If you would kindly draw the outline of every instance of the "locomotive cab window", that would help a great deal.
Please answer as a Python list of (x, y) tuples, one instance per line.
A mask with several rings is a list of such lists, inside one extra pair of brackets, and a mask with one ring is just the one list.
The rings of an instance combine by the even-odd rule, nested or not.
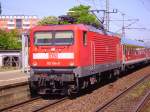
[(83, 45), (87, 45), (87, 32), (85, 30), (83, 33)]
[(73, 44), (73, 32), (71, 31), (56, 31), (55, 33), (54, 40), (54, 44), (57, 45), (68, 45)]
[(51, 45), (52, 43), (52, 32), (36, 32), (34, 36), (34, 41), (35, 45)]
[(37, 45), (69, 45), (73, 44), (74, 37), (73, 35), (73, 31), (47, 31), (43, 32), (36, 32), (34, 35), (34, 44)]

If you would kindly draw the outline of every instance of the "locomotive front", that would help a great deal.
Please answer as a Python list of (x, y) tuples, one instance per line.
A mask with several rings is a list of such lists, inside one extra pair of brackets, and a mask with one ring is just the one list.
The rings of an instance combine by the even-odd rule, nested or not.
[(29, 81), (31, 93), (32, 94), (39, 93), (37, 94), (61, 93), (65, 94), (72, 89), (72, 91), (75, 87), (74, 82), (75, 84), (75, 77), (73, 71), (76, 65), (75, 60), (75, 44), (74, 46), (75, 40), (75, 32), (74, 28), (70, 26), (66, 27), (59, 25), (55, 25), (53, 26), (38, 26), (32, 29), (30, 36), (30, 58), (29, 56), (30, 64), (30, 73), (31, 75)]

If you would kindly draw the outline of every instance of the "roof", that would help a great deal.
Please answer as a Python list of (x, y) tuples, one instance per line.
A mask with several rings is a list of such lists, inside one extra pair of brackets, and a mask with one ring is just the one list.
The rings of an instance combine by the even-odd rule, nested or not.
[(3, 19), (17, 19), (15, 18), (20, 19), (24, 19), (22, 18), (29, 19), (31, 18), (38, 19), (38, 16), (36, 15), (0, 15), (0, 18)]
[(100, 31), (99, 32), (101, 31), (93, 27), (87, 25), (81, 24), (59, 24), (53, 25), (51, 24), (49, 25), (36, 26), (32, 28), (32, 31), (43, 30), (69, 30), (67, 29), (72, 30), (78, 28), (78, 29), (87, 31), (91, 31), (91, 30), (95, 32), (96, 32)]
[[(64, 30), (70, 28), (68, 29), (75, 27), (73, 28), (78, 28), (82, 30), (94, 32), (104, 34), (103, 30), (101, 29), (96, 28), (90, 25), (82, 24), (50, 24), (50, 25), (36, 26), (33, 28), (32, 29), (34, 30), (45, 29), (49, 30), (47, 29), (51, 30), (49, 29), (53, 30), (54, 29), (58, 30), (59, 28), (64, 29)], [(119, 38), (118, 34), (111, 32), (106, 32), (107, 35), (112, 36), (118, 36)], [(51, 25), (51, 29), (50, 27)]]
[(121, 43), (126, 45), (130, 45), (137, 46), (145, 47), (145, 43), (140, 41), (128, 39), (123, 37), (121, 39)]
[(150, 48), (150, 41), (146, 42), (145, 41), (145, 46), (148, 48)]

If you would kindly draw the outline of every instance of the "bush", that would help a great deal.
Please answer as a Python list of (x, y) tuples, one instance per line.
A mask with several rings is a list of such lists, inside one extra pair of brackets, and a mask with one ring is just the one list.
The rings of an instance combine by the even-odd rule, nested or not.
[(17, 49), (21, 49), (21, 42), (17, 41), (19, 40), (19, 32), (16, 30), (12, 30), (9, 32), (8, 32), (4, 30), (0, 30), (0, 49), (8, 50), (9, 49), (15, 49), (13, 50)]

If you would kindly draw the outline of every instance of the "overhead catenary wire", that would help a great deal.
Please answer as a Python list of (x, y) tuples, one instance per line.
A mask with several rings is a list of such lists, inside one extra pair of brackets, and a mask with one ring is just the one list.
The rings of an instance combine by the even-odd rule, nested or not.
[[(135, 19), (131, 19), (135, 17), (130, 17), (130, 16), (127, 12), (125, 16), (127, 17), (124, 20), (126, 29), (129, 30), (125, 33), (128, 35), (132, 33), (130, 32), (135, 32), (131, 34), (136, 34), (138, 33), (133, 30), (137, 30), (139, 33), (139, 31), (146, 32), (146, 33), (150, 31), (150, 28), (145, 28), (144, 26), (146, 25), (140, 25), (144, 23), (140, 23), (142, 22), (140, 21), (139, 20), (140, 17)], [(120, 10), (117, 11), (119, 12), (117, 18), (114, 18), (114, 16), (111, 16), (111, 19), (109, 19), (110, 24), (111, 28), (110, 26), (110, 31), (118, 33), (121, 33), (122, 28), (120, 27), (122, 27), (122, 23), (120, 22), (124, 22), (123, 21), (121, 16), (124, 12)], [(102, 8), (101, 6), (100, 9), (102, 9), (107, 8), (104, 5), (105, 5), (106, 1), (107, 0), (79, 0), (83, 3), (85, 3), (89, 5), (90, 3), (90, 7), (91, 5), (93, 9), (97, 9), (100, 5), (102, 6), (103, 3), (103, 6)], [(144, 4), (147, 2), (143, 0), (139, 0), (140, 2), (143, 6), (147, 4)], [(98, 12), (96, 15), (102, 16), (103, 15), (99, 15)], [(107, 21), (109, 20), (105, 20), (105, 22)], [(142, 33), (139, 34), (142, 35)], [(111, 8), (112, 10), (112, 5)], [(146, 8), (148, 7), (143, 7)], [(113, 25), (113, 29), (112, 27)], [(115, 25), (115, 29), (114, 27)]]
[(150, 13), (150, 9), (146, 6), (145, 1), (141, 0), (139, 0), (146, 10)]

